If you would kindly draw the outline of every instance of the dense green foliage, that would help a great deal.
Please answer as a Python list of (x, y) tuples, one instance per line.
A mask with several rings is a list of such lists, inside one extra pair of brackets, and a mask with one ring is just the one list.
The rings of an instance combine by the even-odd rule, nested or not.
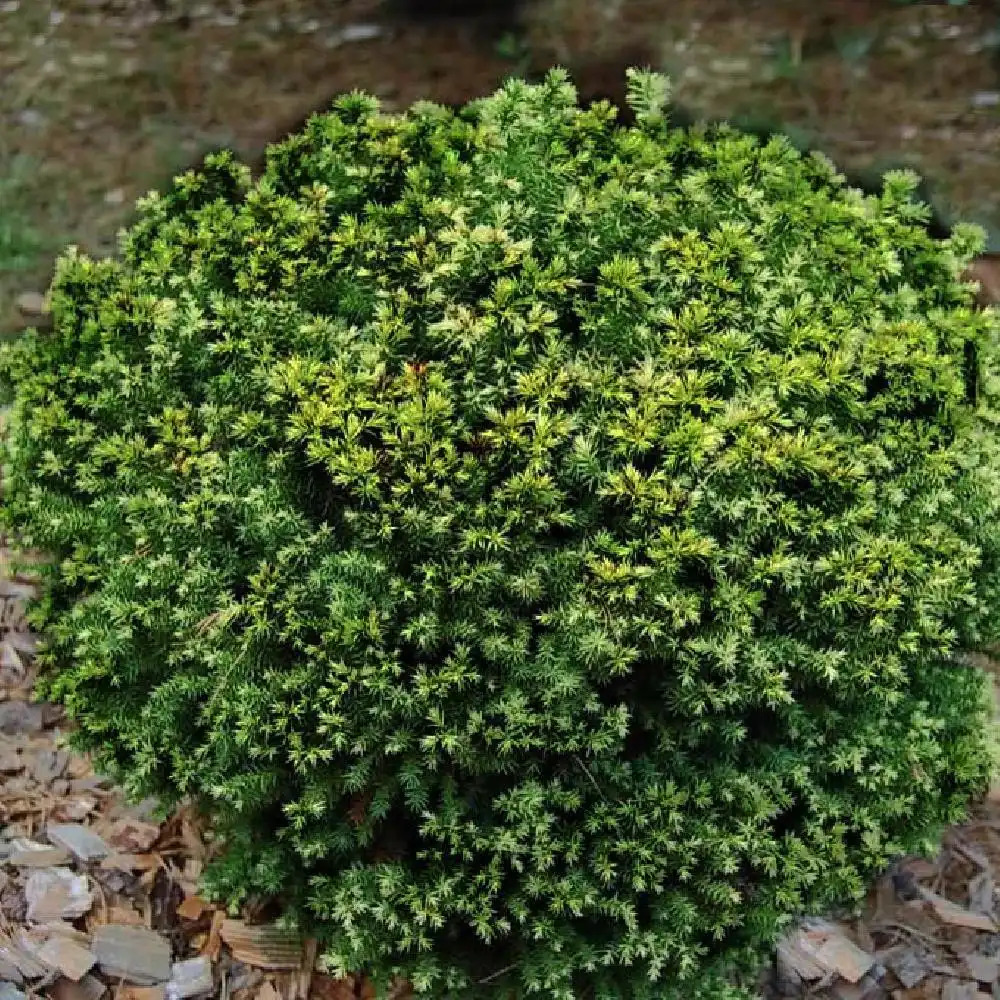
[(215, 812), (228, 848), (208, 882), (231, 899), (278, 893), (294, 916), (321, 929), (333, 967), (407, 976), (430, 997), (686, 997), (731, 995), (722, 980), (772, 937), (785, 915), (854, 897), (872, 872), (959, 814), (989, 777), (985, 682), (956, 655), (995, 637), (1000, 549), (996, 316), (976, 310), (959, 274), (980, 236), (970, 228), (935, 241), (909, 174), (889, 174), (878, 196), (849, 189), (826, 159), (716, 125), (673, 130), (665, 119), (666, 81), (630, 72), (636, 127), (620, 128), (608, 103), (581, 110), (562, 70), (535, 87), (517, 81), (457, 112), (427, 103), (388, 117), (371, 97), (352, 93), (270, 152), (259, 180), (223, 153), (143, 201), (116, 262), (65, 254), (52, 287), (53, 330), (5, 348), (1, 372), (15, 399), (7, 451), (6, 521), (28, 542), (56, 555), (37, 619), (46, 630), (45, 692), (65, 703), (81, 727), (77, 738), (138, 793), (199, 797)]

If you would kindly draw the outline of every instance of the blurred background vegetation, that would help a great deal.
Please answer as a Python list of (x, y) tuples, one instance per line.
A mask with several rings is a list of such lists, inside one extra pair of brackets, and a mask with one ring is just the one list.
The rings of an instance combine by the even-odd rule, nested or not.
[(579, 0), (86, 0), (0, 0), (0, 335), (27, 324), (48, 281), (54, 256), (68, 242), (99, 254), (111, 252), (136, 198), (217, 147), (231, 147), (251, 163), (259, 163), (264, 148), (342, 92), (358, 87), (378, 95), (390, 111), (423, 97), (454, 105), (488, 92), (510, 74), (535, 78), (555, 63), (569, 68), (584, 100), (623, 96), (625, 66), (650, 65), (673, 77), (679, 116), (728, 120), (759, 131), (785, 131), (797, 144), (823, 149), (858, 183), (873, 183), (886, 168), (905, 165), (919, 170), (943, 224), (965, 218), (987, 226), (993, 251), (1000, 251), (1000, 5), (992, 0)]

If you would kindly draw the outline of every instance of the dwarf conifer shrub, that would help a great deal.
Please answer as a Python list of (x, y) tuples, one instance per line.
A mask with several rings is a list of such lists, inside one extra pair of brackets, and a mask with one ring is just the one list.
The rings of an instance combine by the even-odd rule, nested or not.
[(354, 92), (271, 151), (259, 180), (223, 153), (143, 201), (117, 261), (65, 254), (52, 285), (54, 328), (5, 349), (1, 371), (15, 401), (6, 449), (5, 520), (25, 541), (54, 555), (36, 617), (47, 637), (42, 692), (65, 703), (80, 728), (76, 738), (139, 795), (195, 796), (213, 812), (226, 846), (208, 885), (230, 901), (277, 894), (292, 916), (320, 933), (333, 970), (368, 970), (382, 989), (398, 974), (428, 997), (719, 997), (788, 915), (855, 898), (870, 874), (956, 817), (989, 777), (985, 682), (958, 654), (994, 638), (1000, 549), (996, 316), (976, 310), (959, 273), (980, 239), (970, 228), (934, 240), (911, 175), (891, 173), (877, 196), (850, 189), (825, 158), (719, 126), (672, 129), (665, 119), (666, 81), (630, 72), (635, 127), (620, 128), (606, 102), (581, 110), (565, 73), (555, 70), (537, 87), (517, 81), (457, 112), (424, 102), (396, 117)]

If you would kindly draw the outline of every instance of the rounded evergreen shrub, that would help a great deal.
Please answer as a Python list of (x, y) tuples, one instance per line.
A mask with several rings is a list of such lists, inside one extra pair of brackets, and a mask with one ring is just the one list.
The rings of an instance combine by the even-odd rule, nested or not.
[(54, 555), (35, 619), (46, 632), (42, 692), (68, 706), (79, 740), (137, 794), (197, 798), (214, 816), (225, 847), (207, 883), (230, 902), (272, 894), (322, 939), (332, 970), (367, 970), (381, 988), (400, 975), (427, 997), (725, 997), (787, 916), (856, 898), (873, 872), (959, 816), (990, 775), (986, 681), (960, 655), (995, 638), (1000, 542), (996, 315), (976, 310), (960, 274), (981, 236), (967, 227), (935, 240), (909, 173), (891, 173), (877, 196), (850, 189), (825, 158), (719, 126), (669, 127), (663, 77), (629, 71), (635, 127), (619, 128), (607, 102), (580, 109), (565, 72), (554, 69), (539, 86), (516, 81), (456, 112), (425, 102), (398, 116), (380, 115), (376, 99), (353, 92), (270, 152), (259, 180), (223, 153), (142, 201), (119, 260), (94, 261), (72, 250), (59, 261), (51, 294), (54, 328), (5, 348), (1, 371), (15, 401), (6, 446), (5, 520), (25, 541)]

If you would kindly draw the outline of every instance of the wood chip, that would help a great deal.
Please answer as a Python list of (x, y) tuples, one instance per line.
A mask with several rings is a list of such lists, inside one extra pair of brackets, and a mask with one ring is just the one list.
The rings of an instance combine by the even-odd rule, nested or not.
[(141, 871), (154, 871), (160, 867), (162, 862), (158, 856), (150, 854), (127, 854), (113, 853), (104, 858), (101, 863), (100, 868), (107, 870), (116, 870), (128, 872)]
[(314, 937), (306, 940), (302, 954), (299, 973), (296, 984), (296, 994), (297, 1000), (307, 1000), (310, 992), (310, 988), (318, 951), (318, 942)]
[(107, 986), (92, 973), (89, 973), (80, 980), (79, 985), (83, 991), (85, 1000), (100, 1000), (107, 992)]
[(841, 980), (837, 981), (831, 988), (831, 996), (837, 1000), (868, 1000), (878, 995), (884, 997), (884, 993), (879, 993), (880, 988), (878, 983), (871, 975), (865, 975), (859, 982), (854, 984)]
[[(265, 977), (262, 970), (250, 968), (242, 963), (233, 962), (229, 971), (229, 988), (232, 993), (242, 990), (253, 991), (263, 982)], [(354, 1000), (353, 993), (348, 1000)]]
[(151, 894), (155, 884), (158, 873), (158, 868), (150, 868), (142, 872), (139, 879), (139, 884), (147, 894)]
[(109, 907), (108, 912), (108, 923), (140, 927), (144, 926), (144, 917), (130, 905), (114, 905)]
[(87, 933), (78, 930), (70, 923), (64, 920), (54, 920), (41, 925), (40, 929), (50, 936), (54, 935), (64, 937), (84, 947), (89, 947), (90, 941), (90, 937)]
[(88, 913), (93, 905), (93, 898), (86, 876), (76, 874), (67, 868), (48, 868), (32, 872), (25, 884), (25, 897), (27, 901), (27, 918), (33, 922), (42, 923), (65, 919), (69, 920), (76, 919)]
[(967, 955), (976, 953), (981, 940), (980, 932), (967, 928), (951, 928), (948, 933), (948, 944), (952, 952), (959, 958), (963, 958)]
[(65, 864), (69, 859), (69, 855), (60, 847), (36, 842), (21, 838), (17, 838), (12, 843), (12, 849), (8, 860), (9, 864), (19, 867), (38, 867), (47, 868)]
[(8, 735), (28, 735), (41, 732), (44, 727), (44, 713), (40, 705), (17, 700), (13, 701), (0, 702), (0, 733)]
[(171, 979), (166, 988), (167, 1000), (184, 1000), (213, 993), (214, 987), (213, 965), (206, 955), (173, 964)]
[(154, 985), (167, 982), (171, 973), (171, 956), (169, 943), (156, 933), (137, 927), (107, 924), (96, 928), (93, 937), (92, 948), (102, 972), (110, 977), (138, 985)]
[(0, 644), (0, 688), (18, 689), (27, 681), (27, 667), (15, 646), (9, 639), (4, 639)]
[(1000, 959), (981, 955), (976, 952), (965, 956), (964, 960), (966, 968), (970, 977), (982, 983), (991, 984), (996, 981), (1000, 972)]
[(5, 641), (19, 653), (27, 657), (32, 657), (36, 654), (38, 647), (38, 638), (32, 633), (24, 631), (13, 631), (7, 633), (7, 637)]
[(986, 855), (975, 845), (967, 841), (953, 831), (945, 840), (947, 848), (968, 860), (984, 871), (990, 869), (990, 862)]
[(30, 766), (31, 775), (41, 784), (48, 784), (62, 775), (68, 762), (68, 755), (62, 751), (44, 747), (33, 754)]
[(119, 851), (124, 854), (146, 854), (160, 837), (160, 825), (149, 823), (133, 817), (126, 817), (116, 822), (107, 836), (108, 842)]
[(17, 985), (22, 985), (25, 979), (17, 968), (0, 959), (0, 983), (9, 983)]
[(32, 584), (8, 578), (0, 578), (0, 597), (7, 598), (14, 598), (24, 600), (32, 600), (38, 595), (38, 588)]
[(820, 965), (838, 974), (849, 983), (856, 983), (867, 973), (874, 963), (873, 956), (865, 952), (841, 933), (834, 933), (816, 951), (815, 956)]
[(928, 908), (926, 902), (922, 899), (908, 901), (897, 907), (889, 915), (891, 920), (909, 929), (915, 930), (921, 934), (933, 937), (940, 929), (940, 925)]
[(31, 951), (23, 948), (8, 937), (0, 935), (0, 961), (14, 968), (26, 979), (30, 980), (43, 978), (47, 973), (47, 968), (35, 958)]
[[(316, 974), (313, 978), (313, 1000), (356, 1000), (363, 984), (356, 981), (355, 977), (335, 978), (325, 974)], [(398, 997), (402, 1000), (403, 994), (396, 991), (391, 986), (386, 1000), (394, 1000)]]
[(19, 750), (16, 747), (0, 745), (0, 774), (15, 774), (24, 770), (26, 763)]
[(23, 951), (30, 954), (35, 958), (40, 960), (38, 954), (40, 948), (47, 938), (45, 932), (39, 928), (18, 927), (14, 935), (14, 940), (16, 945)]
[(926, 980), (932, 971), (933, 963), (933, 957), (921, 949), (908, 946), (900, 946), (893, 949), (890, 954), (883, 955), (883, 962), (892, 972), (900, 982), (904, 989), (910, 990), (914, 989)]
[(924, 857), (915, 856), (906, 859), (897, 866), (899, 871), (907, 874), (918, 880), (927, 880), (935, 878), (939, 873), (939, 867), (937, 863)]
[(107, 992), (107, 986), (93, 974), (87, 973), (77, 983), (65, 977), (58, 979), (51, 989), (50, 997), (54, 1000), (100, 1000)]
[(209, 904), (199, 896), (195, 895), (191, 895), (186, 897), (176, 910), (177, 915), (185, 919), (194, 921), (199, 919), (204, 912), (209, 909)]
[[(802, 979), (812, 981), (832, 972), (851, 983), (857, 983), (874, 964), (874, 957), (861, 949), (849, 939), (841, 929), (827, 921), (812, 921), (796, 931), (791, 937), (792, 952), (788, 957)], [(815, 974), (818, 967), (820, 975)]]
[(222, 942), (221, 932), (222, 927), (226, 920), (225, 910), (216, 910), (213, 916), (209, 934), (207, 939), (201, 950), (201, 954), (208, 956), (212, 961), (217, 961), (221, 952)]
[(115, 1000), (165, 1000), (166, 994), (166, 990), (164, 986), (150, 986), (144, 987), (132, 985), (122, 985), (117, 988), (115, 992)]
[(976, 913), (981, 913), (992, 918), (994, 913), (994, 885), (992, 877), (988, 870), (981, 871), (969, 881), (968, 890), (969, 909)]
[(876, 946), (869, 929), (868, 923), (863, 918), (857, 920), (854, 930), (856, 939), (860, 947), (865, 951), (872, 953), (876, 951)]
[(946, 979), (940, 994), (941, 1000), (976, 1000), (981, 996), (977, 984), (973, 982), (965, 982), (953, 979)]
[(918, 890), (923, 898), (929, 903), (935, 914), (941, 922), (949, 925), (970, 928), (990, 932), (996, 932), (996, 925), (993, 919), (985, 914), (977, 913), (960, 906), (933, 892), (918, 885)]
[(108, 785), (107, 779), (97, 775), (73, 775), (73, 760), (66, 772), (70, 778), (70, 791), (75, 794), (86, 793), (99, 793), (106, 790)]
[(74, 797), (61, 799), (55, 806), (52, 812), (53, 817), (64, 822), (70, 822), (82, 820), (94, 811), (98, 804), (95, 798), (81, 795)]
[(228, 945), (236, 959), (254, 967), (270, 970), (296, 970), (300, 968), (303, 950), (303, 942), (299, 933), (292, 929), (281, 928), (274, 924), (248, 925), (241, 920), (223, 920), (220, 930), (221, 939)]
[(50, 841), (63, 848), (81, 861), (88, 862), (104, 858), (110, 853), (110, 849), (103, 839), (91, 829), (79, 823), (63, 824), (54, 824), (50, 823), (46, 831)]
[(68, 978), (78, 982), (95, 964), (95, 957), (90, 951), (62, 936), (52, 936), (38, 948), (37, 956), (41, 961), (57, 969)]

